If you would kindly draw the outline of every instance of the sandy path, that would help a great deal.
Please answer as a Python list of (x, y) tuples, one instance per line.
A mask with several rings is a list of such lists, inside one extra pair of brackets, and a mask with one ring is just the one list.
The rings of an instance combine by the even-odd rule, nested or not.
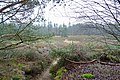
[[(49, 71), (50, 71), (51, 66), (49, 67), (48, 68), (48, 69), (44, 71), (41, 75), (38, 80), (51, 80)], [(57, 63), (59, 59), (55, 60), (54, 60), (51, 65), (53, 65), (57, 64)]]
[(44, 71), (38, 80), (51, 80), (50, 77), (50, 72), (49, 74), (50, 67), (45, 71)]

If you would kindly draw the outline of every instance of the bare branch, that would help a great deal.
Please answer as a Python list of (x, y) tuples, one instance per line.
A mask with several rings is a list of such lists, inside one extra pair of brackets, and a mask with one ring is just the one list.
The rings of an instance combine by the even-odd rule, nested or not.
[(22, 0), (18, 2), (15, 2), (4, 7), (0, 9), (0, 13), (1, 13), (8, 8), (12, 7), (18, 4), (25, 3), (26, 3), (27, 0)]

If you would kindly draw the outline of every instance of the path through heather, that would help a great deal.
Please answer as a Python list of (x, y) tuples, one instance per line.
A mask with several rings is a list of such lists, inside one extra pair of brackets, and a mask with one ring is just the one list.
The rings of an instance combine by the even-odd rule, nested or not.
[[(41, 75), (42, 76), (39, 76), (38, 80), (51, 80), (51, 78), (49, 77), (51, 77), (49, 72), (51, 67), (52, 66), (48, 67), (48, 69), (44, 71)], [(57, 63), (59, 59), (55, 60), (54, 60), (51, 65), (53, 65), (57, 64)]]
[(45, 71), (44, 71), (38, 80), (51, 80), (50, 77), (50, 72), (49, 74), (50, 67)]

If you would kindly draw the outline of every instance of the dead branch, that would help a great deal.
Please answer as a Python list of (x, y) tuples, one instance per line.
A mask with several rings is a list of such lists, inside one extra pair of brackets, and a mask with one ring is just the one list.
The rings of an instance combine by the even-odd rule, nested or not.
[(105, 62), (100, 61), (96, 59), (91, 60), (93, 61), (80, 62), (73, 61), (69, 59), (66, 58), (65, 60), (69, 61), (70, 63), (79, 64), (91, 64), (100, 63), (101, 65), (105, 65), (116, 66), (120, 66), (120, 64), (118, 63)]

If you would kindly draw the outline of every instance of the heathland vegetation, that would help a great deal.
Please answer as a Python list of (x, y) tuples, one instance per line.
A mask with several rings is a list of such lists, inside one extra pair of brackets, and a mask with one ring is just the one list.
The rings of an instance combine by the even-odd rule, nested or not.
[[(89, 80), (120, 80), (120, 13), (120, 0), (97, 0), (99, 1), (91, 0), (89, 1), (83, 0), (29, 0), (0, 0), (0, 80)], [(45, 11), (51, 4), (50, 10), (56, 9), (60, 7), (67, 8), (69, 7), (74, 13), (74, 15), (71, 11), (70, 16), (65, 16), (69, 18), (77, 20), (76, 23), (69, 22), (68, 26), (65, 23), (61, 24), (46, 19)]]

